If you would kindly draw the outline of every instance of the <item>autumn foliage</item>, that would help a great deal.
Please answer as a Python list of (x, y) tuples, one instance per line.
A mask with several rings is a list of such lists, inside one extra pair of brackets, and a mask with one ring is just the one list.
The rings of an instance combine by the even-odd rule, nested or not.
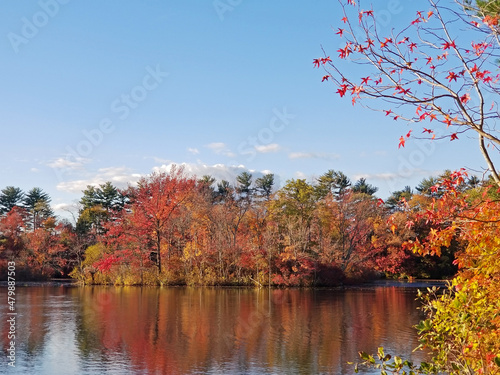
[[(336, 52), (337, 57), (326, 56), (312, 60), (315, 68), (324, 68), (326, 74), (321, 80), (335, 84), (337, 94), (342, 98), (350, 98), (353, 105), (360, 104), (381, 112), (390, 119), (413, 124), (413, 130), (404, 132), (399, 141), (399, 147), (404, 147), (409, 137), (420, 138), (459, 140), (464, 133), (474, 133), (478, 138), (480, 151), (495, 182), (500, 186), (500, 178), (494, 164), (500, 141), (494, 126), (499, 114), (495, 98), (500, 91), (497, 64), (500, 48), (498, 37), (498, 15), (484, 14), (476, 10), (470, 18), (463, 10), (439, 5), (431, 0), (427, 11), (418, 11), (413, 19), (399, 31), (394, 30), (388, 35), (380, 35), (374, 10), (364, 10), (354, 0), (342, 5), (344, 12), (337, 33), (342, 45)], [(354, 69), (345, 64), (344, 60), (358, 65), (359, 69)], [(464, 4), (465, 10), (470, 12), (471, 7)], [(467, 32), (460, 31), (460, 27), (467, 28)]]
[[(389, 219), (392, 234), (401, 233), (397, 240), (388, 231), (375, 236), (375, 244), (381, 244), (385, 251), (402, 248), (424, 256), (452, 256), (459, 271), (443, 294), (431, 289), (422, 297), (427, 318), (418, 325), (421, 347), (431, 351), (433, 361), (416, 366), (397, 357), (393, 360), (380, 349), (377, 356), (361, 353), (363, 364), (393, 373), (421, 373), (500, 374), (499, 268), (500, 232), (500, 179), (495, 164), (500, 145), (496, 123), (499, 117), (497, 97), (499, 93), (498, 59), (500, 50), (498, 21), (500, 9), (498, 1), (468, 1), (445, 4), (429, 0), (428, 9), (420, 11), (399, 30), (392, 29), (387, 35), (381, 35), (377, 26), (377, 14), (372, 10), (365, 10), (353, 0), (341, 3), (344, 13), (335, 32), (343, 42), (335, 57), (326, 56), (313, 60), (313, 67), (325, 69), (322, 81), (333, 83), (340, 99), (350, 98), (352, 105), (360, 104), (381, 112), (388, 119), (405, 122), (413, 127), (398, 139), (400, 149), (411, 138), (446, 139), (457, 141), (466, 133), (476, 137), (490, 177), (487, 185), (466, 188), (467, 173), (463, 169), (448, 174), (432, 185), (426, 202), (417, 206), (406, 200), (402, 202), (405, 215), (396, 212)], [(406, 262), (394, 262), (388, 257), (388, 265), (393, 271)], [(359, 70), (346, 68), (345, 61), (357, 64)]]
[[(124, 206), (119, 206), (102, 225), (102, 233), (86, 250), (84, 259), (71, 274), (86, 283), (190, 285), (312, 286), (333, 285), (383, 276), (396, 277), (444, 277), (452, 275), (457, 269), (452, 264), (456, 243), (451, 244), (439, 255), (418, 256), (403, 244), (428, 230), (425, 223), (414, 229), (404, 229), (403, 221), (412, 219), (416, 214), (413, 209), (401, 207), (396, 211), (374, 196), (375, 188), (362, 179), (353, 185), (341, 172), (329, 171), (312, 183), (301, 179), (289, 181), (281, 188), (272, 193), (272, 174), (254, 180), (249, 173), (240, 174), (234, 186), (225, 181), (216, 184), (214, 179), (206, 176), (200, 179), (185, 174), (182, 168), (175, 167), (169, 172), (155, 173), (140, 180), (139, 185), (117, 192), (126, 197)], [(416, 194), (409, 202), (415, 201), (431, 203), (425, 196)], [(90, 224), (88, 232), (91, 237), (94, 233)]]

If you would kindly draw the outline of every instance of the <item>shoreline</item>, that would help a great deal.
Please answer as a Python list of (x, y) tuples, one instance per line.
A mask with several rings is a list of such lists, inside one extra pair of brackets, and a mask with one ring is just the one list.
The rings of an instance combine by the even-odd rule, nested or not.
[[(393, 279), (379, 279), (368, 282), (350, 284), (346, 284), (335, 286), (319, 286), (297, 287), (290, 286), (286, 287), (280, 286), (265, 286), (261, 287), (244, 285), (209, 285), (205, 286), (171, 285), (124, 285), (102, 284), (83, 284), (77, 280), (71, 279), (49, 279), (51, 280), (29, 281), (18, 281), (15, 287), (108, 287), (112, 287), (121, 288), (125, 287), (146, 288), (197, 288), (232, 289), (265, 289), (284, 290), (289, 289), (320, 290), (359, 289), (378, 287), (419, 288), (435, 287), (445, 287), (449, 280), (433, 279), (415, 279), (410, 281), (406, 279), (401, 280)], [(0, 281), (0, 287), (7, 287), (7, 281)]]

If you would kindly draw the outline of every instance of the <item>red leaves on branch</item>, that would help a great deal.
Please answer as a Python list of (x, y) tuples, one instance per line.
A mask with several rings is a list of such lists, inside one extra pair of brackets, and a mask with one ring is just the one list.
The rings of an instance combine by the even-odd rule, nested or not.
[(398, 45), (401, 44), (406, 43), (409, 39), (408, 37), (404, 37), (402, 40), (397, 43)]
[(449, 81), (450, 83), (452, 80), (457, 81), (458, 75), (452, 71), (450, 71), (448, 76), (446, 77)]
[(497, 15), (493, 16), (487, 15), (483, 20), (484, 23), (491, 27), (494, 26), (498, 26), (499, 22), (499, 16)]
[(393, 42), (392, 38), (385, 38), (384, 42), (381, 42), (380, 48), (384, 48), (388, 46), (387, 45)]
[(313, 62), (314, 67), (318, 68), (321, 66), (319, 65), (324, 65), (331, 61), (330, 57), (329, 56), (325, 58), (322, 58), (314, 59)]
[(408, 130), (410, 131), (405, 135), (407, 136), (401, 136), (399, 140), (399, 143), (398, 148), (404, 147), (405, 145), (405, 141), (411, 136), (412, 130)]
[(451, 133), (450, 140), (450, 141), (454, 141), (452, 140), (458, 139), (457, 133), (453, 133), (452, 135)]
[(446, 50), (452, 48), (456, 48), (456, 46), (455, 41), (449, 42), (448, 41), (442, 44), (443, 45), (442, 49)]
[(337, 93), (341, 96), (339, 97), (343, 97), (345, 95), (348, 88), (349, 87), (345, 84), (342, 84), (338, 90), (337, 89)]
[(369, 80), (371, 80), (371, 78), (369, 77), (362, 77), (362, 86), (363, 84), (367, 85)]
[(399, 86), (396, 86), (395, 90), (396, 90), (398, 94), (407, 95), (411, 93), (411, 89), (407, 88), (409, 89), (404, 89), (404, 88), (398, 85)]
[(444, 120), (442, 122), (446, 124), (447, 126), (447, 128), (452, 125), (452, 121), (457, 121), (458, 119), (456, 115), (453, 119), (448, 115), (446, 115)]
[(481, 56), (490, 45), (489, 44), (485, 42), (480, 42), (482, 43), (471, 43), (473, 50), (476, 55), (477, 56)]
[(348, 42), (345, 47), (337, 50), (338, 53), (339, 51), (339, 56), (341, 59), (345, 59), (346, 58), (353, 52), (351, 47), (352, 43)]

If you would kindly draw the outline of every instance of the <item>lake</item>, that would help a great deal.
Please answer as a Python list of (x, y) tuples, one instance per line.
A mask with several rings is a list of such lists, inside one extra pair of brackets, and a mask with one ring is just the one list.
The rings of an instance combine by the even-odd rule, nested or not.
[(378, 346), (384, 346), (387, 352), (421, 361), (425, 355), (421, 352), (411, 353), (418, 344), (413, 327), (422, 317), (416, 297), (417, 287), (425, 288), (427, 283), (408, 284), (393, 282), (384, 282), (373, 285), (334, 289), (271, 289), (201, 288), (157, 288), (54, 285), (32, 285), (24, 287), (19, 283), (16, 288), (15, 353), (15, 368), (8, 366), (9, 333), (7, 290), (5, 286), (0, 287), (2, 339), (2, 357), (0, 361), (0, 374), (190, 374), (350, 374), (355, 372), (348, 361), (356, 361), (360, 350), (375, 353)]

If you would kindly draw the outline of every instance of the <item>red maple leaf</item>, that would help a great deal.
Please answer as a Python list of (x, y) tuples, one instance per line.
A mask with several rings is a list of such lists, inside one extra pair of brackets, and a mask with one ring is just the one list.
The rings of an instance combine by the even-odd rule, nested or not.
[(405, 139), (402, 135), (399, 140), (399, 143), (398, 148), (404, 147), (405, 145)]
[(383, 48), (387, 46), (387, 44), (392, 43), (392, 39), (390, 38), (385, 38), (385, 41), (383, 42), (381, 42), (381, 44), (380, 48)]
[(338, 88), (337, 93), (341, 96), (339, 97), (343, 97), (345, 95), (348, 88), (348, 86), (344, 84), (342, 85), (341, 85), (339, 89)]
[(455, 73), (454, 72), (450, 71), (448, 76), (445, 78), (449, 79), (449, 82), (453, 81), (451, 80), (457, 81), (458, 75)]
[(443, 43), (443, 47), (442, 47), (444, 50), (452, 48), (456, 48), (455, 41), (451, 41), (453, 42), (447, 42)]
[(329, 62), (331, 62), (331, 60), (330, 56), (325, 57), (327, 58), (322, 58), (321, 57), (320, 62), (324, 65)]
[(451, 134), (450, 142), (451, 141), (452, 141), (456, 139), (458, 139), (457, 133), (455, 133)]

